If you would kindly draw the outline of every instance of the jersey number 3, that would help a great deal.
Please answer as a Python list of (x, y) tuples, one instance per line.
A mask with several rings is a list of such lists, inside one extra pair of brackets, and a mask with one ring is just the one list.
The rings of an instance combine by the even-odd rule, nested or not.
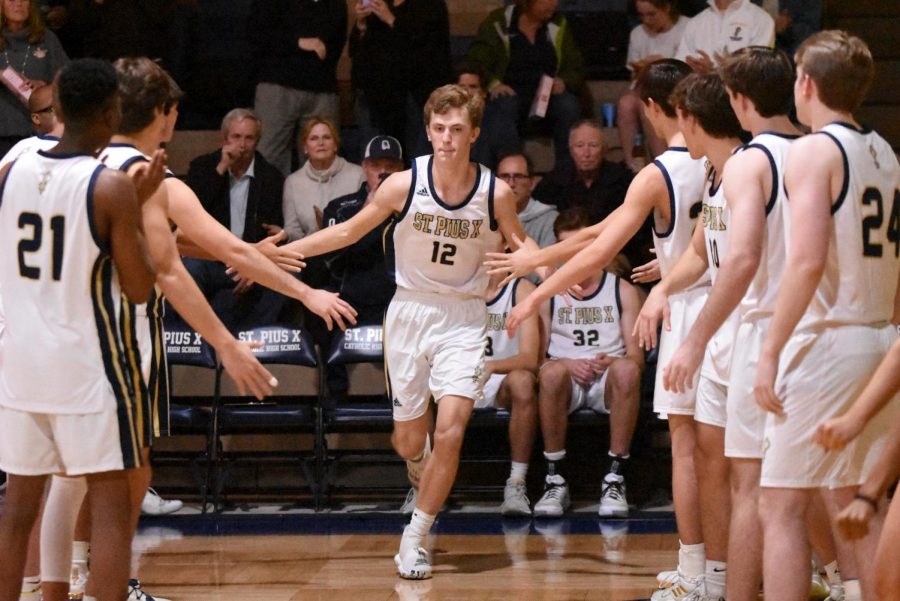
[[(862, 198), (862, 204), (867, 207), (874, 204), (876, 213), (865, 216), (862, 220), (862, 233), (863, 255), (867, 257), (881, 257), (883, 253), (883, 245), (877, 241), (877, 231), (881, 229), (884, 222), (884, 212), (883, 199), (880, 189), (871, 187), (864, 190)], [(896, 189), (890, 211), (886, 236), (889, 243), (893, 243), (895, 257), (900, 257), (900, 191)]]
[[(20, 230), (30, 229), (30, 237), (23, 237), (18, 244), (18, 258), (19, 272), (22, 277), (35, 280), (40, 279), (42, 268), (28, 264), (28, 255), (36, 252), (41, 248), (43, 241), (43, 219), (38, 213), (24, 212), (19, 215), (18, 226)], [(65, 229), (65, 216), (57, 215), (50, 218), (50, 227), (52, 239), (52, 258), (51, 262), (52, 280), (60, 281), (62, 272)]]

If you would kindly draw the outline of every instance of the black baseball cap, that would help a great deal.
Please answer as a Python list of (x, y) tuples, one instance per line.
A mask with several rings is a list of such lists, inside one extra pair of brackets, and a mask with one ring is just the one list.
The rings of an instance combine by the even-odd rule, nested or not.
[(403, 160), (402, 148), (400, 143), (395, 137), (384, 135), (380, 135), (372, 138), (366, 146), (364, 153), (364, 160), (385, 158), (392, 159), (399, 161)]

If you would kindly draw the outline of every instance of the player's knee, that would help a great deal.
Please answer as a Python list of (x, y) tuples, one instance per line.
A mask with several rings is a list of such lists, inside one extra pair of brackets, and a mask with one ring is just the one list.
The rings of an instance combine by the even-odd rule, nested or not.
[(569, 386), (570, 376), (568, 370), (563, 362), (559, 361), (550, 361), (544, 365), (540, 371), (539, 376), (540, 388), (541, 392), (555, 392), (560, 389), (563, 385)]
[(803, 520), (805, 515), (805, 504), (798, 502), (791, 502), (775, 492), (763, 489), (759, 495), (758, 508), (758, 513), (761, 523), (782, 523), (790, 521)]
[(535, 376), (532, 372), (524, 370), (517, 370), (508, 374), (506, 379), (508, 384), (512, 407), (521, 409), (525, 409), (534, 405), (536, 400), (536, 380)]
[(465, 431), (465, 423), (461, 424), (452, 424), (437, 428), (434, 435), (435, 441), (435, 453), (443, 452), (458, 454), (461, 447)]
[(421, 455), (424, 449), (425, 443), (425, 434), (413, 431), (395, 429), (391, 437), (392, 445), (397, 453), (405, 460), (415, 459)]
[(608, 380), (613, 390), (619, 393), (627, 394), (634, 391), (639, 387), (641, 372), (636, 362), (629, 359), (618, 359), (611, 364), (609, 368)]

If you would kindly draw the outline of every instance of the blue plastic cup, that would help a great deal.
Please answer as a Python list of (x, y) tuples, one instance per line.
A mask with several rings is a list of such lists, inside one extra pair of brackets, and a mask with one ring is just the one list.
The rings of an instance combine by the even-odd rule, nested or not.
[(604, 103), (602, 106), (602, 113), (605, 127), (614, 127), (616, 118), (616, 113), (617, 107), (615, 103)]

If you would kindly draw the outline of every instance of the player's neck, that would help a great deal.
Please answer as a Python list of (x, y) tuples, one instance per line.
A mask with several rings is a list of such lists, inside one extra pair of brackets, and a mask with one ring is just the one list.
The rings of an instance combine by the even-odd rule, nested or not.
[(767, 132), (790, 135), (801, 135), (800, 131), (791, 121), (787, 115), (777, 115), (772, 117), (759, 117), (752, 120), (749, 130), (754, 137), (762, 133)]
[(663, 136), (667, 143), (667, 147), (685, 147), (686, 143), (685, 138), (678, 128), (677, 121), (672, 124), (671, 130), (668, 126), (668, 124), (664, 125)]
[(477, 175), (466, 153), (460, 160), (448, 161), (434, 161), (432, 165), (432, 176), (435, 189), (442, 200), (447, 204), (453, 206), (460, 204), (467, 198), (475, 183), (474, 179)]
[(581, 292), (582, 298), (589, 296), (596, 292), (600, 284), (601, 278), (597, 276), (593, 276), (583, 281), (578, 284), (581, 288)]
[(721, 174), (728, 159), (732, 156), (734, 149), (741, 145), (741, 141), (737, 138), (710, 138), (706, 148), (706, 156), (715, 169), (717, 174)]
[(70, 131), (64, 132), (58, 144), (53, 148), (53, 152), (59, 154), (89, 154), (93, 156), (97, 156), (101, 149), (108, 144), (109, 139), (102, 136), (98, 136), (92, 129), (84, 132), (74, 132)]
[(833, 110), (823, 105), (811, 108), (810, 123), (811, 131), (818, 131), (827, 125), (834, 122), (842, 122), (847, 123), (859, 128), (859, 124), (851, 113)]
[(152, 155), (161, 145), (160, 141), (156, 135), (151, 133), (144, 129), (143, 131), (128, 135), (118, 134), (113, 136), (110, 143), (126, 144), (130, 144), (146, 155)]

